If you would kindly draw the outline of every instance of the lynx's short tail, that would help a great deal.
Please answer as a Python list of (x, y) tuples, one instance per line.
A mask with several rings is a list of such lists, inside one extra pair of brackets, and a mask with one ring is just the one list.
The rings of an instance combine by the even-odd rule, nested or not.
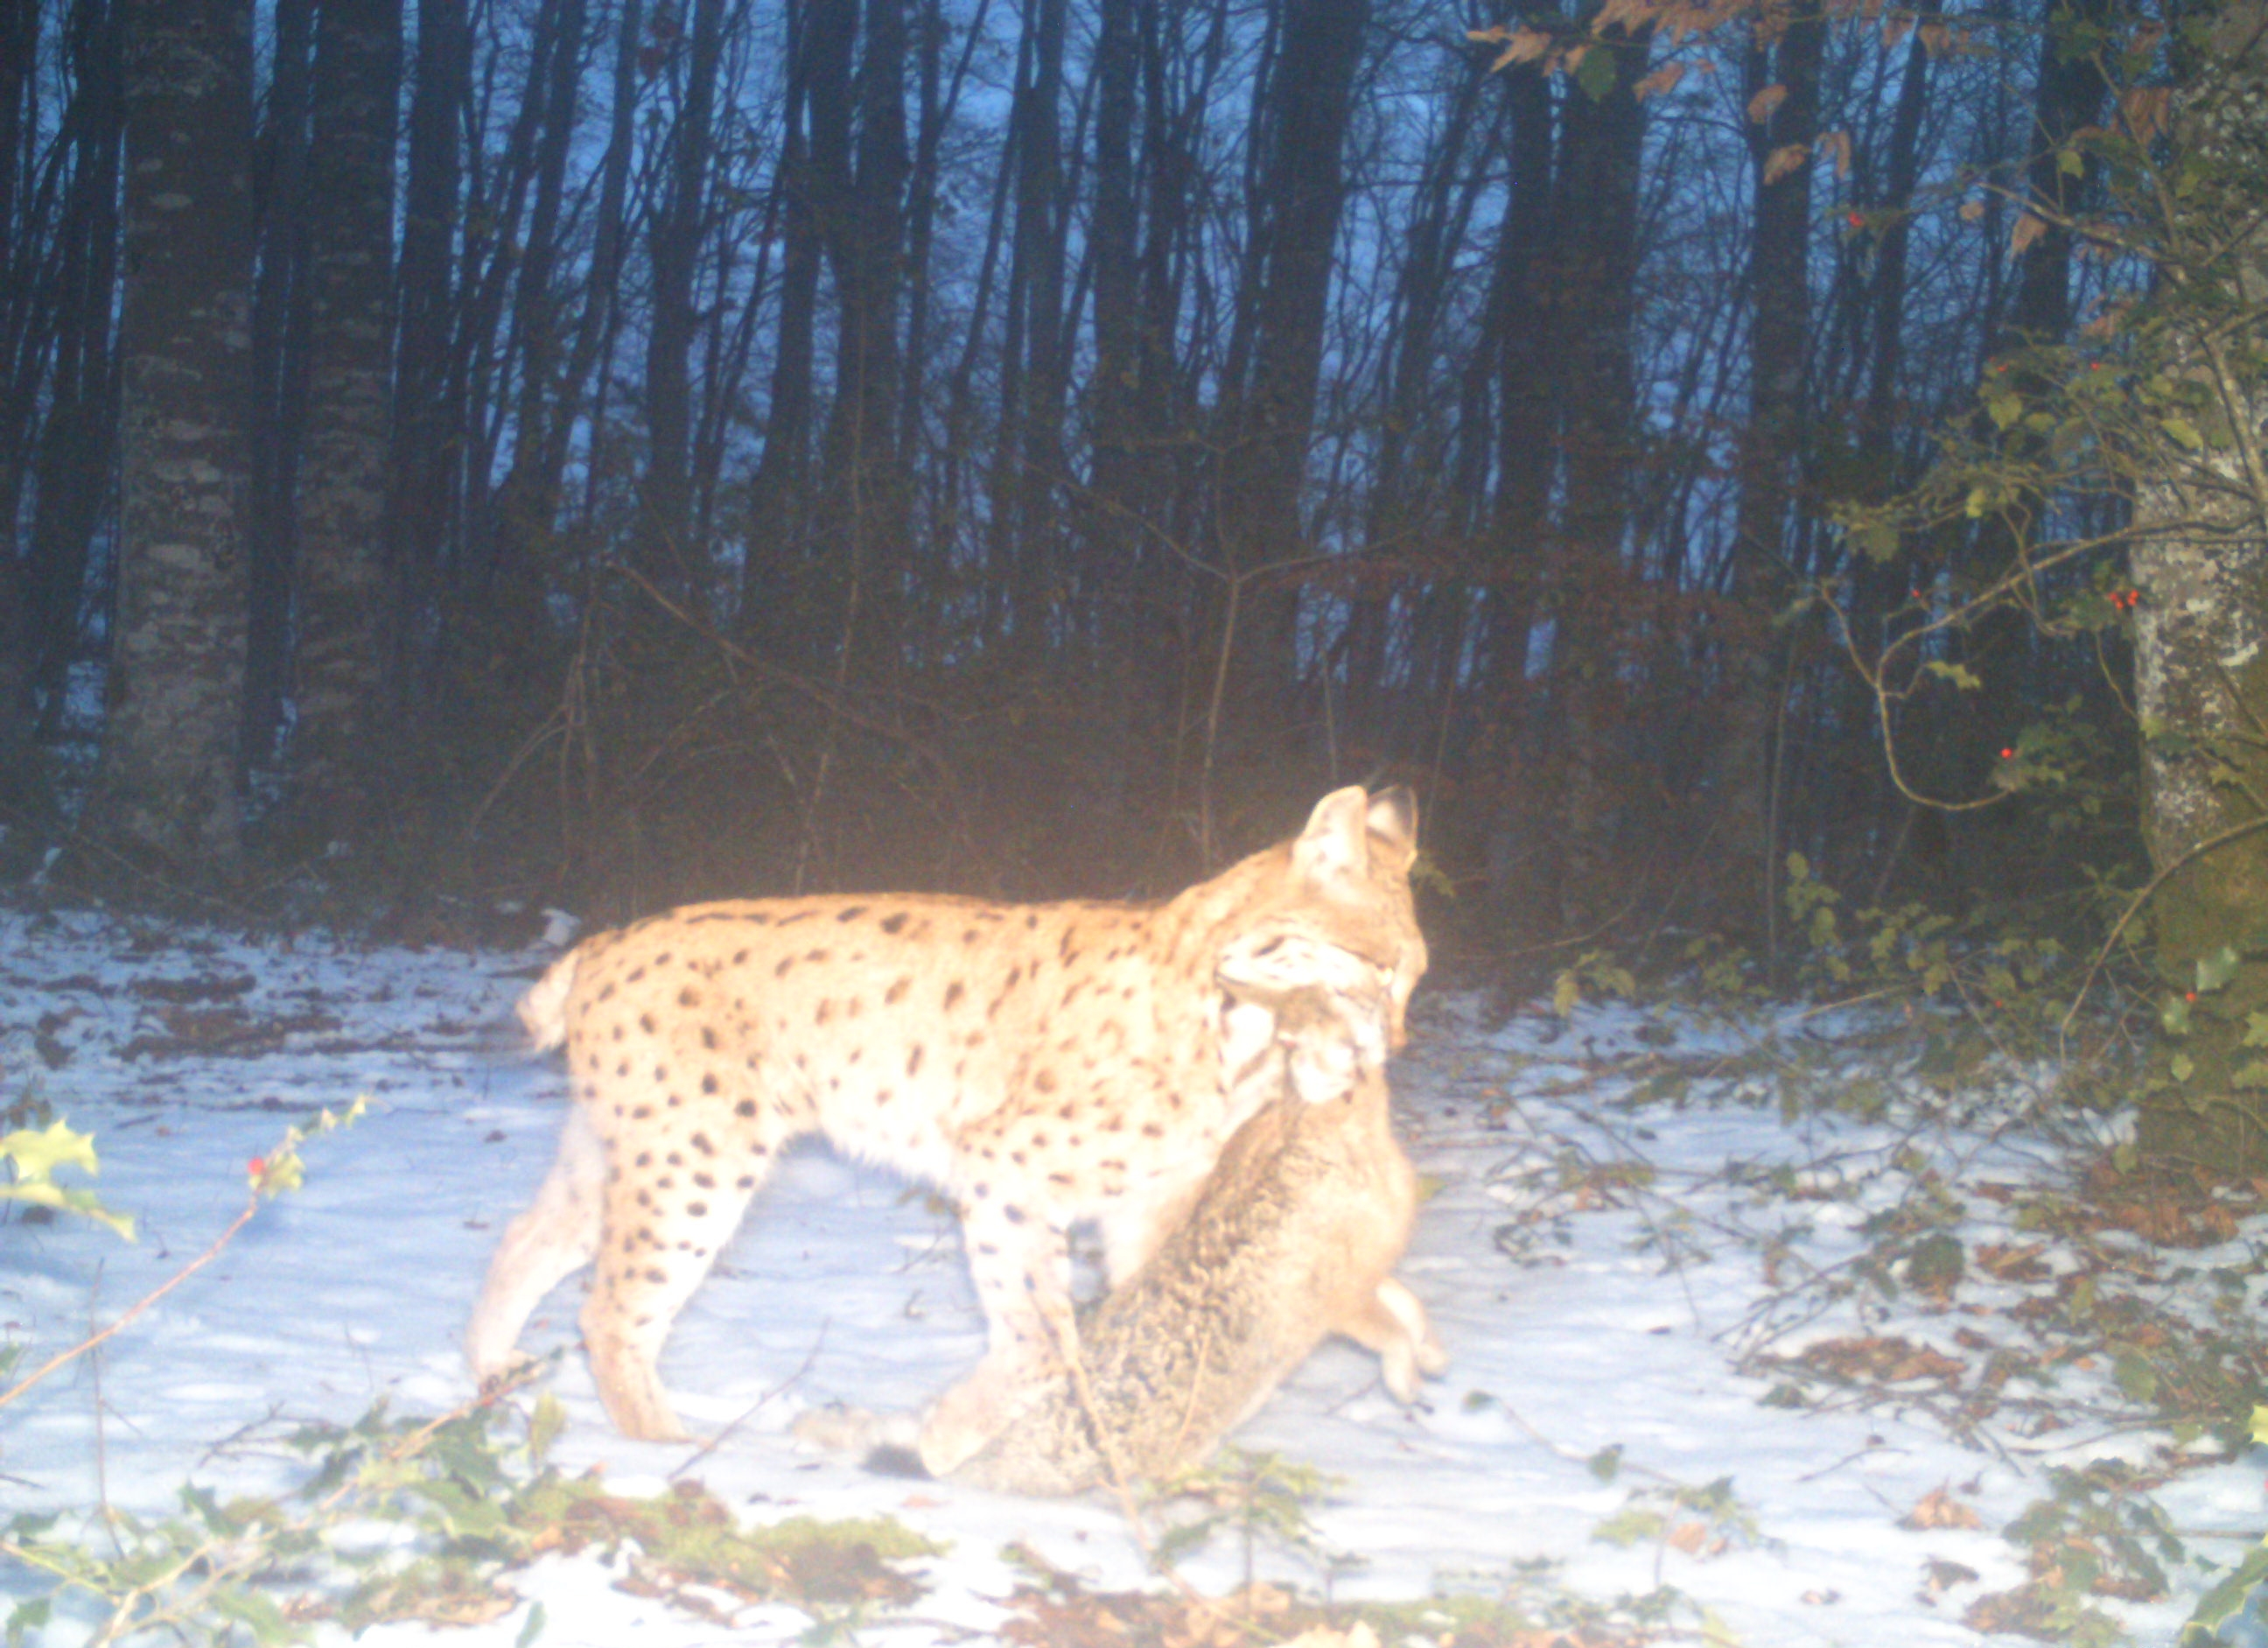
[(533, 1052), (548, 1053), (562, 1047), (566, 1038), (565, 1005), (576, 976), (579, 950), (571, 950), (548, 970), (541, 979), (523, 995), (517, 1008), (517, 1016), (527, 1033)]

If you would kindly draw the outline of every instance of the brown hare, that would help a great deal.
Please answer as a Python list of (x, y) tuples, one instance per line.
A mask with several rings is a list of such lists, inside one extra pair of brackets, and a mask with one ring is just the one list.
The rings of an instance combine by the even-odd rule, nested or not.
[(1302, 984), (1267, 1001), (1276, 1016), (1278, 1064), (1251, 1079), (1271, 1082), (1277, 1090), (1231, 1139), (1187, 1217), (1144, 1267), (1104, 1298), (1079, 1324), (1080, 1379), (1062, 1367), (1027, 1386), (988, 1443), (951, 1473), (953, 1480), (1017, 1493), (1069, 1494), (1112, 1479), (1166, 1479), (1203, 1460), (1329, 1333), (1341, 1333), (1381, 1354), (1387, 1386), (1405, 1403), (1416, 1398), (1418, 1372), (1439, 1373), (1447, 1360), (1419, 1303), (1390, 1273), (1408, 1242), (1418, 1200), (1417, 1175), (1390, 1131), (1384, 1065), (1388, 1014), (1367, 969), (1349, 964), (1342, 989)]

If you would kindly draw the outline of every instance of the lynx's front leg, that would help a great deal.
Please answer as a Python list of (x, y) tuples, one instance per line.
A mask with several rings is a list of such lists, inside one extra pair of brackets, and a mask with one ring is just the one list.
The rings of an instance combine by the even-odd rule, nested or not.
[(1071, 1298), (1067, 1222), (987, 1200), (969, 1207), (963, 1216), (963, 1236), (975, 1288), (988, 1324), (988, 1352), (976, 1369), (939, 1399), (924, 1419), (918, 1449), (924, 1467), (934, 1476), (945, 1476), (985, 1445), (1002, 1428), (1013, 1399), (1037, 1382), (1059, 1378), (1065, 1362), (1079, 1354)]

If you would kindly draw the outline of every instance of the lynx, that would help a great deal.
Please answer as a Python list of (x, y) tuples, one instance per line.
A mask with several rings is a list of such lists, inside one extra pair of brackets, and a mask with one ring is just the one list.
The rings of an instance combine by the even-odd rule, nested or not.
[(1225, 1142), (1266, 1095), (1254, 1072), (1277, 1055), (1272, 1001), (1307, 972), (1328, 979), (1353, 959), (1374, 980), (1389, 1042), (1401, 1044), (1407, 1000), (1427, 962), (1408, 885), (1418, 825), (1409, 793), (1350, 787), (1323, 797), (1298, 836), (1159, 905), (1075, 902), (1018, 907), (939, 896), (837, 896), (690, 905), (583, 942), (528, 992), (519, 1010), (539, 1048), (564, 1046), (575, 1098), (549, 1179), (502, 1240), (467, 1334), (468, 1361), (484, 1380), (506, 1368), (526, 1317), (555, 1284), (587, 1262), (598, 1271), (581, 1322), (595, 1382), (611, 1420), (630, 1437), (666, 1440), (683, 1434), (658, 1378), (657, 1359), (675, 1318), (711, 1267), (783, 1144), (804, 1132), (939, 1186), (956, 1201), (989, 1344), (980, 1366), (933, 1406), (920, 1437), (925, 1467), (944, 1475), (998, 1428), (1000, 1404), (1075, 1338), (1066, 1235), (1075, 1223), (1098, 1226), (1110, 1282), (1131, 1276), (1186, 1210)]
[(1390, 1273), (1408, 1242), (1418, 1199), (1417, 1175), (1390, 1132), (1381, 1013), (1305, 987), (1274, 1004), (1281, 1060), (1261, 1078), (1273, 1095), (1233, 1136), (1190, 1213), (1135, 1275), (1112, 1291), (1080, 1321), (1079, 1378), (1060, 1371), (1036, 1381), (1007, 1404), (1001, 1430), (953, 1474), (954, 1480), (1013, 1492), (1067, 1495), (1111, 1479), (1164, 1480), (1202, 1462), (1329, 1334), (1338, 1332), (1379, 1352), (1388, 1388), (1404, 1403), (1416, 1400), (1418, 1372), (1440, 1373), (1447, 1363), (1420, 1304)]

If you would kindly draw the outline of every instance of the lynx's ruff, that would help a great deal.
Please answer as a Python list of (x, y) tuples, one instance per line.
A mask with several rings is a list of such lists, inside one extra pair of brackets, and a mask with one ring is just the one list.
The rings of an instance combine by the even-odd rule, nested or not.
[(539, 1047), (565, 1046), (575, 1099), (549, 1179), (502, 1240), (467, 1334), (468, 1359), (483, 1379), (506, 1369), (526, 1318), (554, 1284), (587, 1262), (598, 1270), (581, 1321), (597, 1386), (612, 1420), (633, 1437), (682, 1436), (655, 1367), (666, 1337), (787, 1140), (819, 1131), (844, 1150), (938, 1184), (955, 1199), (990, 1342), (985, 1360), (930, 1412), (920, 1445), (928, 1469), (946, 1473), (998, 1428), (998, 1405), (1072, 1335), (1066, 1234), (1076, 1222), (1098, 1223), (1112, 1281), (1133, 1275), (1180, 1217), (1226, 1141), (1264, 1097), (1252, 1075), (1277, 1053), (1273, 1012), (1258, 999), (1233, 998), (1241, 979), (1285, 982), (1358, 964), (1377, 991), (1387, 1035), (1398, 1045), (1407, 999), (1427, 961), (1407, 885), (1417, 833), (1409, 794), (1346, 788), (1322, 798), (1300, 834), (1159, 905), (1076, 903), (1014, 907), (936, 896), (828, 897), (692, 905), (584, 942), (527, 993), (520, 1014)]

